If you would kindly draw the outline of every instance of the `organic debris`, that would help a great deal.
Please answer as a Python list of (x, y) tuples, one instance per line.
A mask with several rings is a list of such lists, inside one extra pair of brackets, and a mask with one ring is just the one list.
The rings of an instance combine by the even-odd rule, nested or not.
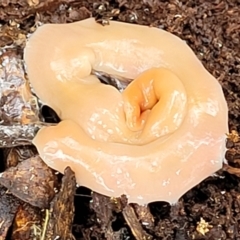
[(56, 185), (57, 180), (56, 176), (50, 168), (43, 162), (39, 156), (35, 156), (19, 163), (16, 167), (9, 168), (0, 175), (0, 184), (8, 189), (12, 194), (25, 202), (37, 207), (42, 208), (48, 208), (50, 203), (53, 198), (55, 194), (55, 190), (54, 189)]
[(208, 231), (209, 233), (209, 229), (213, 227), (207, 223), (209, 222), (207, 222), (202, 218), (200, 218), (200, 223), (199, 221), (196, 229), (196, 230), (203, 235), (205, 235)]
[(6, 239), (6, 237), (10, 227), (11, 227), (14, 220), (15, 215), (21, 203), (21, 201), (16, 198), (12, 197), (11, 194), (8, 193), (4, 187), (0, 186), (0, 214), (1, 212), (0, 219), (0, 239)]
[(11, 240), (25, 239), (26, 240), (40, 239), (41, 233), (41, 225), (42, 213), (40, 209), (31, 206), (31, 205), (24, 203), (22, 203), (19, 207), (14, 219), (13, 226), (11, 232)]
[(3, 161), (4, 159), (4, 165), (5, 169), (7, 169), (11, 167), (16, 167), (18, 163), (28, 159), (37, 155), (37, 151), (35, 147), (33, 146), (19, 146), (17, 147), (4, 149), (4, 156)]
[(74, 196), (76, 189), (76, 180), (74, 174), (70, 168), (66, 168), (64, 173), (60, 190), (56, 195), (52, 201), (50, 206), (50, 210), (46, 210), (46, 214), (45, 219), (44, 226), (42, 234), (45, 235), (45, 239), (64, 239), (69, 240), (74, 239), (72, 232), (72, 228), (74, 213)]

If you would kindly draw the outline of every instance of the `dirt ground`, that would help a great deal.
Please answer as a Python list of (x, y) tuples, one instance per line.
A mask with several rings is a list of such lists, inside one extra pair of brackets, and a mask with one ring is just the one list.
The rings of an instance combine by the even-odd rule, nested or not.
[[(40, 23), (68, 23), (81, 20), (93, 16), (100, 22), (105, 22), (110, 18), (115, 20), (137, 24), (154, 26), (169, 31), (185, 40), (205, 66), (207, 70), (217, 78), (223, 89), (229, 108), (229, 126), (231, 134), (227, 143), (228, 151), (225, 156), (230, 166), (225, 165), (223, 169), (188, 192), (180, 199), (177, 205), (173, 206), (163, 202), (152, 203), (146, 208), (135, 205), (127, 205), (124, 196), (120, 199), (112, 199), (93, 193), (89, 189), (83, 188), (75, 189), (74, 176), (69, 168), (63, 178), (49, 170), (43, 170), (46, 166), (38, 166), (39, 162), (36, 156), (36, 150), (31, 146), (0, 149), (0, 170), (7, 172), (0, 178), (0, 239), (75, 239), (101, 239), (130, 240), (157, 239), (172, 240), (205, 239), (214, 240), (231, 239), (240, 240), (240, 168), (240, 143), (237, 136), (240, 131), (240, 0), (171, 0), (167, 1), (153, 0), (114, 0), (110, 1), (86, 0), (0, 0), (0, 47), (5, 50), (1, 57), (2, 70), (7, 60), (11, 65), (16, 59), (16, 66), (20, 67), (17, 62), (22, 60), (22, 51), (29, 33), (33, 32)], [(29, 180), (26, 173), (30, 166), (35, 166), (35, 175), (48, 180), (31, 182), (32, 189), (41, 186), (41, 193), (33, 191), (29, 193)], [(49, 109), (45, 109), (42, 113), (47, 120), (58, 121)], [(0, 100), (0, 120), (6, 117)], [(21, 162), (19, 158), (27, 160)], [(24, 71), (21, 76), (25, 78)]]

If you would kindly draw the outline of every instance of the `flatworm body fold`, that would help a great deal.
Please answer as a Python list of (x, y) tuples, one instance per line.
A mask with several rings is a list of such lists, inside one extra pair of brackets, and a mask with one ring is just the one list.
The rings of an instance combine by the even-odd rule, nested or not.
[[(38, 28), (27, 43), (24, 56), (30, 83), (41, 100), (54, 109), (62, 120), (57, 126), (43, 128), (38, 133), (34, 140), (41, 157), (50, 167), (63, 173), (66, 167), (70, 166), (75, 173), (78, 183), (102, 194), (116, 197), (126, 193), (130, 202), (145, 204), (155, 201), (166, 201), (175, 204), (183, 194), (222, 167), (225, 151), (225, 135), (228, 131), (228, 110), (221, 87), (217, 81), (204, 67), (184, 41), (168, 32), (155, 28), (111, 21), (110, 25), (102, 27), (91, 18), (79, 22), (68, 24), (47, 24)], [(128, 78), (134, 79), (122, 93), (113, 87), (102, 83), (92, 74), (93, 70)]]

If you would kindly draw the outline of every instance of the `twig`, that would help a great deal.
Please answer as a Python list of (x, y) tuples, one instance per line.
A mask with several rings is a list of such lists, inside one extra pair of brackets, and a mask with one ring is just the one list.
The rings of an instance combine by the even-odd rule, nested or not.
[(50, 210), (46, 209), (46, 215), (45, 219), (42, 233), (41, 238), (40, 240), (44, 240), (45, 238), (47, 227), (47, 225), (49, 221), (50, 213), (49, 215), (49, 211)]

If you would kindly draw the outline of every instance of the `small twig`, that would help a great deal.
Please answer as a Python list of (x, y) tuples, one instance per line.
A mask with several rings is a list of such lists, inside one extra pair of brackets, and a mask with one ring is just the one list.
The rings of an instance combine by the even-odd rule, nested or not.
[(48, 225), (50, 214), (49, 215), (49, 211), (50, 210), (46, 209), (46, 215), (45, 219), (42, 233), (41, 238), (40, 240), (44, 240), (45, 238), (46, 233), (47, 229), (47, 225)]

